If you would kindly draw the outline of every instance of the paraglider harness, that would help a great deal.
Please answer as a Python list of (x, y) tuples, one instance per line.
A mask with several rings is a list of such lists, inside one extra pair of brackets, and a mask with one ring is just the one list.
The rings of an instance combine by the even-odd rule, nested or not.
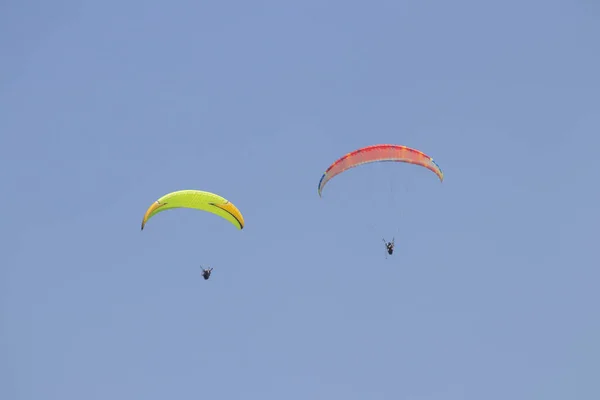
[(202, 273), (203, 278), (206, 280), (208, 280), (209, 279), (213, 268), (203, 269), (205, 268), (201, 267), (203, 272)]
[(390, 255), (392, 255), (394, 250), (394, 245), (395, 238), (393, 238), (391, 242), (387, 242), (384, 238), (383, 241), (385, 244), (387, 252)]

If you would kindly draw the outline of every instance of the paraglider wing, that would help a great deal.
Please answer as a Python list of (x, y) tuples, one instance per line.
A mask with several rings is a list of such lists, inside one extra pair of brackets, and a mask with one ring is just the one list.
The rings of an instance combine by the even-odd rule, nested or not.
[(141, 227), (142, 231), (149, 219), (159, 213), (170, 209), (179, 208), (186, 208), (200, 210), (209, 212), (219, 216), (228, 221), (241, 230), (244, 226), (244, 219), (241, 213), (236, 206), (224, 198), (213, 193), (195, 190), (183, 190), (170, 193), (156, 200), (147, 210), (142, 221)]
[(364, 164), (376, 162), (402, 162), (419, 165), (429, 169), (435, 173), (442, 182), (444, 175), (440, 168), (431, 157), (420, 151), (404, 146), (389, 144), (381, 144), (361, 148), (347, 154), (336, 161), (330, 166), (322, 176), (318, 186), (318, 190), (319, 196), (322, 196), (322, 191), (327, 182), (337, 175), (347, 170)]

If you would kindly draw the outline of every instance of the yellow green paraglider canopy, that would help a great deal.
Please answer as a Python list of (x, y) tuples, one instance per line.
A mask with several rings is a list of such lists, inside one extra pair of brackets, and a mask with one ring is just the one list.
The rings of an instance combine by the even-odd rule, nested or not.
[(149, 219), (159, 213), (170, 209), (181, 208), (186, 208), (200, 210), (209, 212), (219, 216), (227, 220), (239, 229), (243, 229), (244, 225), (244, 219), (241, 213), (236, 206), (221, 196), (209, 192), (194, 190), (182, 190), (167, 194), (155, 201), (147, 210), (142, 221), (141, 227), (142, 231)]

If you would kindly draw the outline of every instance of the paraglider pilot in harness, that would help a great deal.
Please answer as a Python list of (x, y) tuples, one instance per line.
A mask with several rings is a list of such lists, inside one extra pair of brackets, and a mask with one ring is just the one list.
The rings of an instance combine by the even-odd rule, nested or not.
[(210, 277), (211, 273), (213, 269), (212, 267), (207, 269), (205, 269), (202, 267), (201, 267), (203, 272), (202, 273), (203, 278), (206, 280), (208, 280)]
[(383, 241), (385, 243), (386, 249), (389, 255), (392, 255), (394, 250), (394, 244), (395, 238), (393, 238), (391, 242), (387, 242), (384, 238)]

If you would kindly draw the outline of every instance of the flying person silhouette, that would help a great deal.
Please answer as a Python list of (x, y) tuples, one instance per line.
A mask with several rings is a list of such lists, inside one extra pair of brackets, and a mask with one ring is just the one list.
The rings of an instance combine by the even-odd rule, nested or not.
[(208, 280), (210, 277), (211, 273), (213, 269), (212, 267), (207, 269), (205, 269), (201, 266), (203, 272), (202, 273), (203, 278), (206, 280)]
[(384, 238), (383, 241), (385, 244), (387, 252), (390, 255), (392, 255), (394, 250), (395, 243), (395, 238), (393, 238), (391, 242), (387, 242)]

